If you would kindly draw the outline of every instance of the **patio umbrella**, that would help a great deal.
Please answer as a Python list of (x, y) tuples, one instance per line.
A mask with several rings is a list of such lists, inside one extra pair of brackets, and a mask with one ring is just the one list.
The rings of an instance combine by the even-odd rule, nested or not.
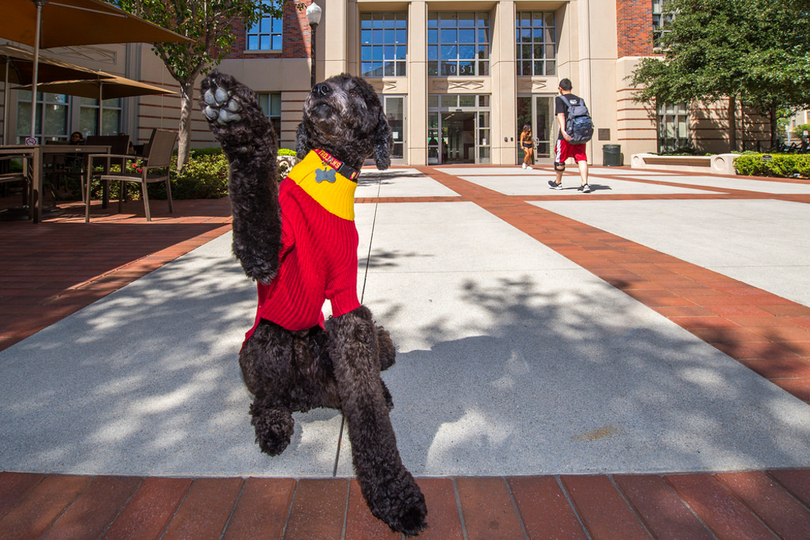
[[(103, 100), (127, 97), (149, 95), (176, 95), (176, 92), (156, 86), (103, 72), (99, 72), (106, 78), (57, 81), (37, 84), (38, 91), (47, 92), (98, 99), (99, 103), (98, 133), (101, 134), (102, 129)], [(22, 90), (31, 90), (34, 85), (24, 85), (16, 88)]]
[[(0, 69), (4, 74), (4, 89), (8, 89), (9, 83), (22, 84), (31, 84), (34, 79), (34, 56), (32, 52), (8, 45), (0, 45)], [(111, 77), (113, 76), (108, 74), (52, 58), (41, 56), (39, 60), (38, 73), (38, 81), (45, 82), (73, 79), (85, 79)], [(6, 144), (7, 121), (9, 105), (9, 92), (4, 90), (3, 135), (2, 142)]]
[[(40, 48), (93, 44), (138, 42), (143, 43), (168, 42), (189, 42), (188, 38), (165, 29), (99, 0), (3, 0), (0, 21), (0, 37), (34, 46), (34, 74), (33, 87), (37, 88), (39, 53)], [(32, 106), (31, 129), (32, 138), (35, 130), (36, 107)]]

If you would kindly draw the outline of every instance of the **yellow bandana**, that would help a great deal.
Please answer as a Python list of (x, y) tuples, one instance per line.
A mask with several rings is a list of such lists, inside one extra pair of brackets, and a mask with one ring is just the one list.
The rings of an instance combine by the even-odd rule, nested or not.
[(289, 172), (288, 177), (298, 185), (325, 209), (329, 212), (341, 218), (352, 221), (354, 220), (354, 195), (357, 183), (348, 179), (339, 173), (333, 167), (326, 165), (320, 156), (314, 151), (310, 151), (304, 159), (300, 162)]

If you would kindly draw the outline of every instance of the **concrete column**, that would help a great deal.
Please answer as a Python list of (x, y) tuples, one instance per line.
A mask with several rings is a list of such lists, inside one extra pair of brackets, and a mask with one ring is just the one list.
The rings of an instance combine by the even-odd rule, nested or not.
[[(579, 87), (574, 89), (574, 93), (584, 99), (589, 108), (594, 108), (593, 96), (591, 91), (592, 85), (592, 66), (590, 6), (590, 0), (577, 0), (577, 14), (579, 61)], [(589, 158), (589, 163), (593, 164), (595, 161), (593, 152), (596, 145), (592, 142), (587, 143), (587, 154)], [(594, 113), (591, 111), (592, 118)]]
[(491, 163), (508, 165), (516, 162), (516, 136), (517, 132), (516, 103), (517, 94), (515, 57), (516, 53), (515, 32), (515, 19), (516, 13), (515, 2), (511, 0), (504, 0), (497, 3), (493, 13), (494, 19), (492, 23), (491, 72), (492, 83), (491, 108)]
[(407, 152), (405, 158), (410, 165), (427, 165), (427, 101), (428, 95), (427, 72), (427, 3), (422, 0), (410, 2), (408, 16), (407, 102), (405, 114), (409, 138), (406, 142)]
[[(348, 48), (349, 44), (348, 23), (348, 0), (322, 0), (323, 17), (316, 31), (316, 80), (320, 81), (348, 70)], [(323, 67), (323, 74), (318, 68), (320, 63)]]

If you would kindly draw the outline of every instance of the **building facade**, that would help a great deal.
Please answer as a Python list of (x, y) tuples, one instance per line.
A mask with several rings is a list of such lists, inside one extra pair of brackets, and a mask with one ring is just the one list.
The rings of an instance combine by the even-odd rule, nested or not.
[[(603, 144), (619, 144), (626, 164), (633, 153), (665, 151), (688, 145), (704, 152), (728, 151), (724, 104), (661, 104), (657, 108), (635, 102), (629, 79), (640, 59), (655, 54), (654, 39), (662, 30), (661, 0), (580, 0), (556, 1), (472, 0), (319, 0), (324, 15), (314, 34), (316, 81), (344, 72), (365, 77), (381, 96), (394, 134), (394, 165), (450, 164), (454, 163), (515, 165), (524, 158), (517, 142), (522, 125), (529, 123), (538, 142), (536, 161), (550, 163), (552, 147), (558, 133), (553, 110), (559, 79), (568, 78), (589, 107), (597, 130), (587, 149), (591, 163), (602, 164)], [(254, 27), (238, 29), (236, 46), (218, 68), (253, 88), (277, 130), (282, 148), (295, 148), (295, 133), (310, 84), (313, 33), (305, 15), (306, 2), (285, 2), (282, 18), (267, 17)], [(55, 55), (68, 61), (179, 91), (179, 87), (147, 44), (61, 49)], [(179, 96), (151, 96), (104, 104), (106, 132), (128, 132), (139, 142), (145, 142), (154, 127), (177, 128), (180, 111)], [(42, 108), (40, 135), (44, 138), (66, 138), (72, 130), (93, 130), (94, 100), (45, 94), (37, 106)], [(8, 141), (29, 133), (25, 118), (30, 118), (30, 93), (10, 92)], [(191, 148), (216, 146), (202, 115), (195, 111), (191, 128)], [(764, 122), (741, 111), (738, 126), (742, 133), (762, 132)]]
[[(557, 130), (553, 110), (559, 79), (570, 78), (576, 94), (586, 99), (597, 129), (589, 148), (592, 161), (599, 162), (603, 144), (620, 144), (625, 155), (657, 149), (656, 118), (643, 106), (633, 102), (627, 78), (640, 57), (652, 54), (653, 9), (650, 0), (582, 0), (542, 2), (474, 0), (463, 2), (446, 0), (418, 1), (321, 0), (324, 17), (315, 32), (315, 65), (316, 81), (344, 72), (365, 77), (380, 95), (391, 124), (395, 143), (393, 164), (410, 165), (459, 163), (512, 165), (523, 160), (517, 141), (522, 125), (530, 124), (538, 141), (537, 161), (549, 163)], [(246, 42), (220, 65), (219, 70), (234, 75), (275, 106), (267, 111), (278, 125), (282, 147), (294, 148), (295, 131), (310, 84), (310, 29), (304, 12), (288, 4), (282, 21), (265, 25), (283, 31), (275, 49), (272, 32), (267, 36), (246, 29)]]

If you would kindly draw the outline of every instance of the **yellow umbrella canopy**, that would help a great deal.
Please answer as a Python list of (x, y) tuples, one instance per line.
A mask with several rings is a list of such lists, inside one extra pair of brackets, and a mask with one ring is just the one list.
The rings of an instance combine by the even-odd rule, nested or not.
[[(187, 42), (191, 40), (99, 0), (3, 0), (0, 21), (0, 37), (34, 46), (33, 86), (37, 86), (39, 54), (40, 48), (111, 43), (126, 43)], [(36, 107), (31, 107), (31, 138), (34, 142)]]
[[(33, 74), (34, 56), (32, 52), (8, 45), (0, 45), (0, 73), (9, 74), (4, 79), (6, 83), (23, 84), (31, 84), (33, 80)], [(108, 74), (52, 58), (40, 56), (39, 60), (38, 81), (45, 82), (75, 79), (83, 79), (113, 77)]]
[[(177, 94), (177, 92), (153, 85), (102, 72), (106, 78), (69, 80), (44, 82), (37, 85), (37, 91), (78, 96), (102, 100), (145, 95)], [(21, 90), (32, 90), (32, 84), (16, 87)]]
[[(99, 120), (98, 133), (101, 134), (101, 128), (103, 100), (146, 95), (176, 95), (176, 92), (157, 86), (102, 72), (98, 72), (105, 75), (105, 78), (56, 81), (37, 84), (37, 91), (85, 97), (99, 100)], [(32, 90), (33, 84), (16, 87), (20, 90)]]
[[(34, 54), (29, 51), (8, 45), (0, 45), (0, 73), (5, 83), (3, 88), (7, 90), (9, 83), (24, 84), (31, 84), (34, 80)], [(39, 81), (52, 81), (70, 79), (87, 79), (113, 77), (108, 74), (59, 60), (43, 56), (39, 58), (39, 63), (37, 72)], [(9, 98), (9, 92), (4, 91), (3, 127), (3, 144), (7, 141), (6, 132), (8, 124)]]
[[(40, 37), (39, 47), (46, 48), (81, 45), (138, 42), (145, 43), (190, 41), (184, 37), (99, 0), (3, 0), (2, 13), (0, 20), (0, 36), (10, 40), (35, 46), (38, 33)], [(39, 30), (37, 26), (37, 9), (41, 7), (41, 18)]]

